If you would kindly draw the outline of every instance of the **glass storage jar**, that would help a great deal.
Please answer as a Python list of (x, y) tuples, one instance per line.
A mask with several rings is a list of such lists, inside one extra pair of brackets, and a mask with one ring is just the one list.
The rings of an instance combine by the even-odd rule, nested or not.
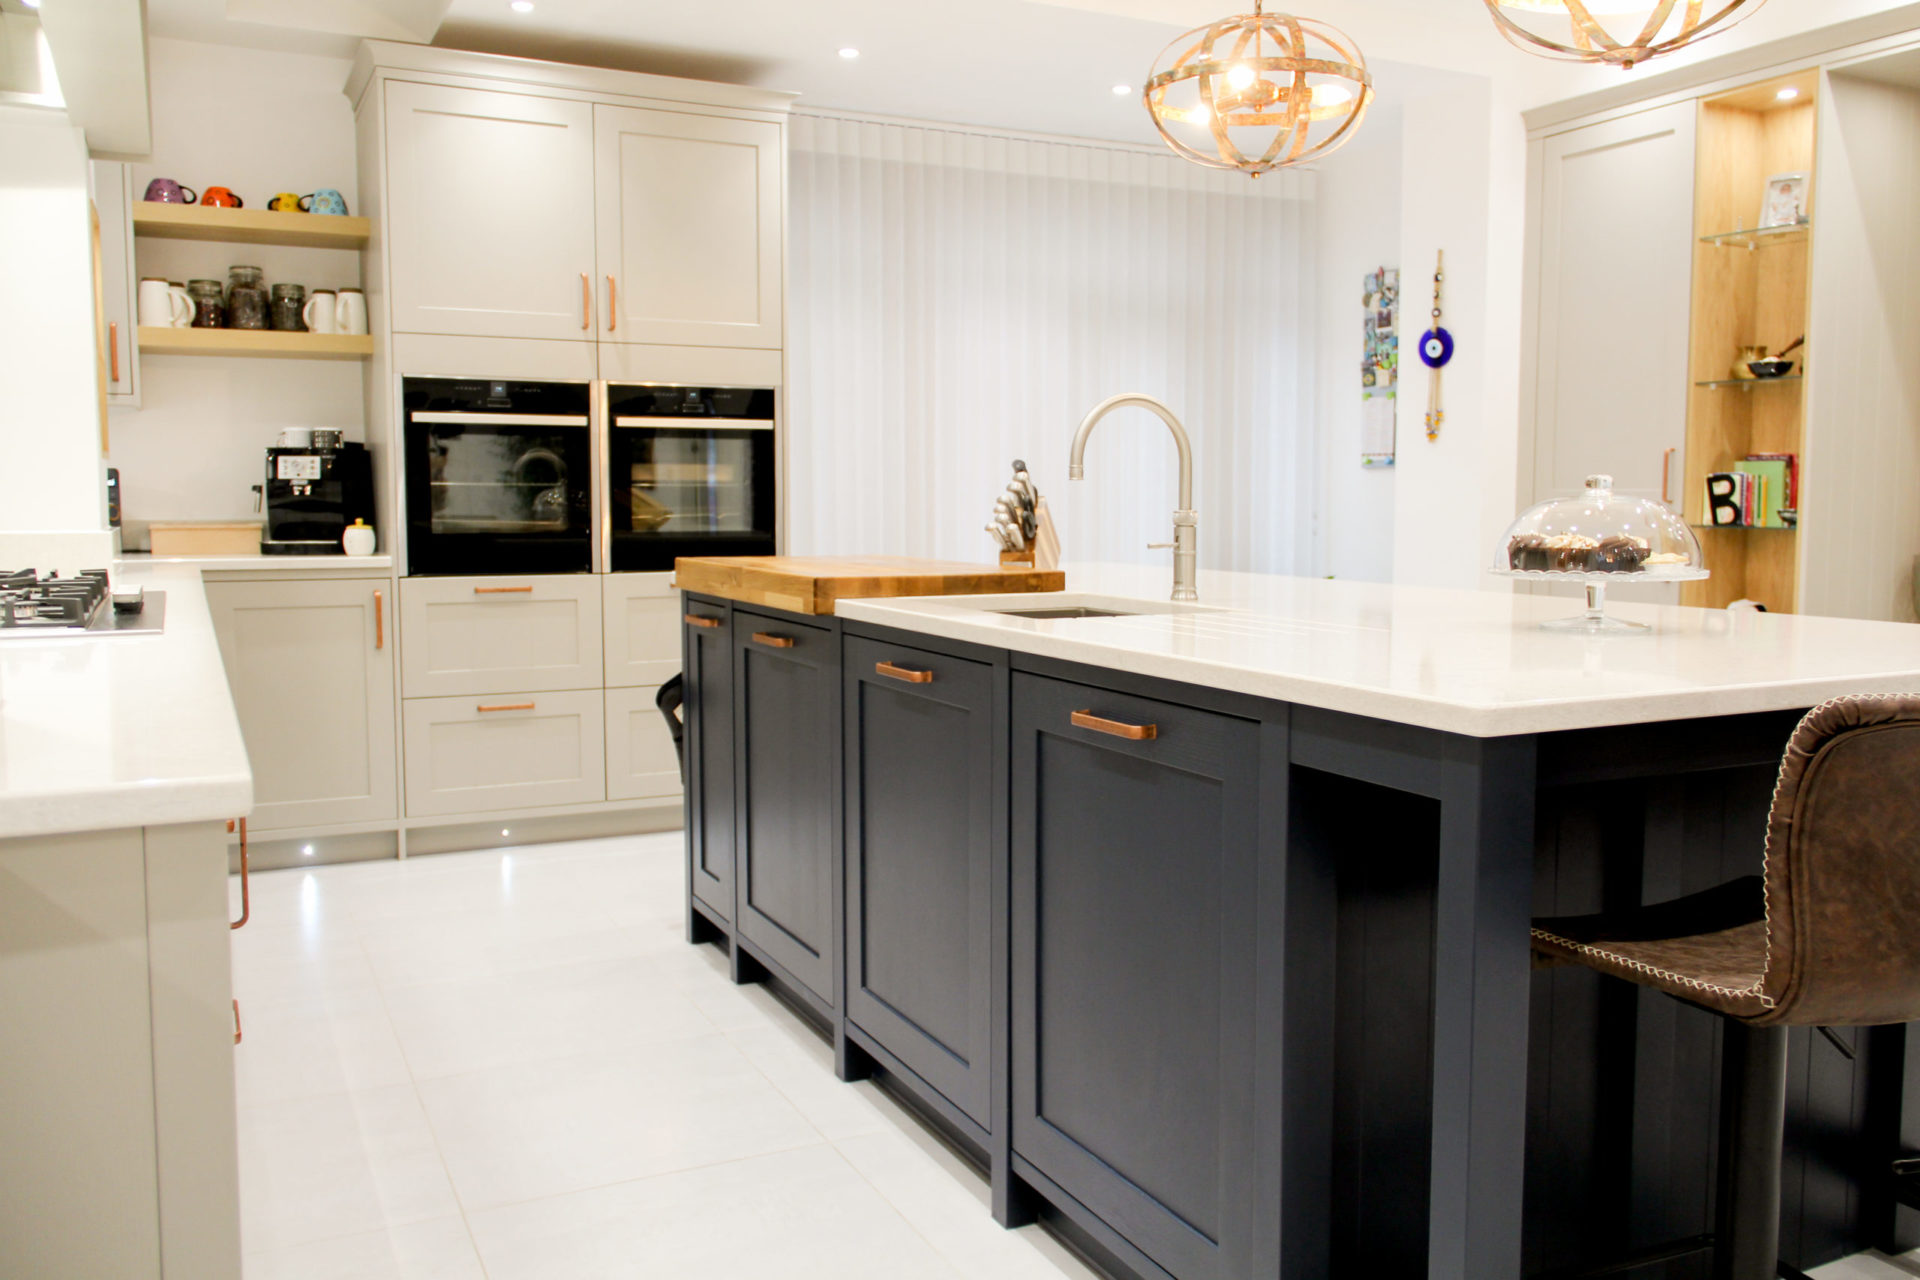
[(265, 287), (263, 269), (256, 266), (230, 266), (227, 290), (227, 326), (236, 329), (265, 329), (269, 327), (269, 297)]
[(271, 286), (271, 314), (273, 330), (303, 332), (307, 329), (303, 315), (306, 299), (306, 291), (303, 285), (295, 283), (277, 283)]
[(220, 281), (211, 279), (193, 279), (186, 286), (193, 308), (191, 327), (219, 328), (224, 326), (226, 312), (224, 291)]

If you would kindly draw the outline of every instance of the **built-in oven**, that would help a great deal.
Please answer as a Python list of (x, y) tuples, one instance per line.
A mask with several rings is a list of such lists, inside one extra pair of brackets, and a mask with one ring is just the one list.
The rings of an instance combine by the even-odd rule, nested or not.
[(772, 554), (775, 550), (777, 458), (776, 447), (776, 392), (771, 388), (607, 384), (609, 530), (607, 567), (614, 571), (669, 571), (679, 556)]
[(553, 574), (593, 571), (591, 387), (586, 383), (411, 377), (402, 379), (404, 494), (407, 572), (413, 575)]

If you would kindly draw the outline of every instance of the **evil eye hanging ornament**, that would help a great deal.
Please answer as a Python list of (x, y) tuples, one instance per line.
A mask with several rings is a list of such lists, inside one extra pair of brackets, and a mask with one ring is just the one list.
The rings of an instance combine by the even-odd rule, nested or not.
[(1442, 404), (1442, 372), (1453, 357), (1455, 349), (1454, 337), (1442, 324), (1442, 289), (1444, 277), (1444, 249), (1439, 254), (1434, 280), (1433, 327), (1423, 334), (1419, 346), (1419, 356), (1431, 372), (1429, 407), (1425, 417), (1426, 436), (1430, 440), (1437, 440), (1445, 416)]

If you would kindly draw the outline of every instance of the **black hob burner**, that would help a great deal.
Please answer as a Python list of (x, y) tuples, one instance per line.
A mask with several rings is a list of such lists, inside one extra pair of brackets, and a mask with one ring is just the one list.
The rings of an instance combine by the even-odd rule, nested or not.
[(149, 633), (161, 630), (163, 593), (136, 591), (125, 594), (113, 594), (105, 570), (86, 571), (72, 575), (0, 570), (0, 635), (41, 634)]

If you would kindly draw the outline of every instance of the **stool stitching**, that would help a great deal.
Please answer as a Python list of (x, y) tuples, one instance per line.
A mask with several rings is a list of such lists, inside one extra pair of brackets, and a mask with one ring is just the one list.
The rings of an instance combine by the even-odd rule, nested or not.
[(1759, 981), (1745, 988), (1735, 988), (1710, 983), (1649, 964), (1593, 944), (1581, 944), (1540, 929), (1533, 929), (1530, 933), (1536, 938), (1584, 955), (1600, 957), (1625, 967), (1693, 989), (1736, 997), (1758, 997), (1766, 1007), (1772, 1007), (1773, 1000), (1761, 993)]

